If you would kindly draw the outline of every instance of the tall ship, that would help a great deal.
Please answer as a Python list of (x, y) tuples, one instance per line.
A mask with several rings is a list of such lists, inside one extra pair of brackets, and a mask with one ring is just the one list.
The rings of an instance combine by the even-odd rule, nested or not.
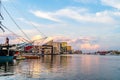
[[(15, 51), (11, 49), (12, 47), (13, 46), (9, 44), (9, 38), (7, 36), (4, 42), (6, 42), (4, 44), (0, 44), (0, 63), (8, 61), (6, 62), (11, 61), (12, 61), (14, 57)], [(0, 13), (0, 29), (4, 32), (6, 31), (1, 27), (5, 27), (4, 26), (2, 23), (3, 17), (1, 13), (1, 10)], [(1, 0), (0, 1), (0, 7), (1, 5)]]

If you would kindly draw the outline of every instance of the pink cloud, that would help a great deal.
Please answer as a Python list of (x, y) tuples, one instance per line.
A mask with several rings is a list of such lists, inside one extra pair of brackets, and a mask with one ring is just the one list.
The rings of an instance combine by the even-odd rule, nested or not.
[(96, 43), (90, 43), (94, 41), (95, 40), (89, 37), (84, 37), (74, 38), (70, 38), (66, 36), (53, 36), (52, 39), (57, 42), (64, 42), (65, 41), (69, 44), (67, 45), (71, 45), (74, 49), (87, 50), (94, 51), (99, 49), (100, 47), (100, 45)]
[(81, 49), (90, 50), (95, 50), (99, 48), (100, 46), (97, 44), (83, 43), (85, 44), (81, 44), (80, 47)]

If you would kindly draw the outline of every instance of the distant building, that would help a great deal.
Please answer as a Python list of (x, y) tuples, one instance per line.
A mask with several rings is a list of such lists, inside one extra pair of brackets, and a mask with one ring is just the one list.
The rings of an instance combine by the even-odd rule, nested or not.
[(61, 42), (61, 54), (67, 54), (67, 42)]
[(82, 54), (82, 51), (80, 50), (76, 50), (75, 49), (74, 54)]
[(61, 42), (61, 47), (66, 47), (67, 46), (67, 42)]
[(72, 46), (70, 46), (66, 43), (68, 42), (55, 42), (52, 40), (46, 43), (41, 46), (34, 46), (34, 50), (33, 48), (34, 52), (37, 52), (41, 54), (43, 53), (46, 54), (63, 54), (72, 53)]
[(53, 50), (54, 54), (60, 54), (61, 50), (60, 47), (61, 49), (61, 43), (59, 42), (53, 42)]
[(50, 41), (42, 45), (42, 50), (41, 48), (43, 54), (44, 51), (44, 54), (54, 54), (53, 51), (54, 53), (53, 48), (53, 40)]
[(72, 49), (72, 47), (71, 46), (67, 46), (67, 51), (71, 51)]
[(67, 52), (70, 54), (72, 54), (72, 46), (67, 46)]

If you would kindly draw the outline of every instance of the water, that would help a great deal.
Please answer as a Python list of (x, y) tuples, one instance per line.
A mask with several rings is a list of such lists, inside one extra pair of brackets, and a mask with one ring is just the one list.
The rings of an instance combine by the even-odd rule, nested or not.
[(47, 55), (43, 57), (42, 57), (39, 59), (33, 59), (27, 60), (15, 61), (12, 63), (8, 63), (5, 65), (0, 65), (0, 80), (120, 80), (120, 56), (109, 56), (91, 55), (56, 55), (52, 57), (53, 56)]

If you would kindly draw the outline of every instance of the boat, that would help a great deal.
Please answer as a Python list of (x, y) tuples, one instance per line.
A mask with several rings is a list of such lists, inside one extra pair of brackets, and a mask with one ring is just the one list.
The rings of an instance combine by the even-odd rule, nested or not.
[(9, 62), (13, 61), (13, 56), (0, 56), (0, 63)]
[[(31, 53), (34, 48), (33, 45), (33, 43), (37, 40), (31, 41), (29, 38), (19, 26), (12, 17), (5, 7), (3, 5), (3, 8), (13, 22), (20, 30), (27, 39), (23, 38), (23, 40), (20, 40), (24, 43), (17, 44), (16, 43), (13, 47), (9, 45), (9, 40), (10, 39), (6, 38), (6, 41), (4, 45), (0, 45), (0, 61), (12, 61), (14, 59), (18, 60), (31, 59), (37, 59), (41, 57), (38, 55), (27, 55), (29, 54), (23, 55), (23, 51), (24, 52), (30, 53), (29, 52)], [(4, 32), (6, 31), (3, 29), (6, 29), (17, 37), (18, 37), (18, 35), (14, 33), (15, 32), (9, 29), (5, 26), (2, 24), (2, 20), (4, 20), (3, 16), (2, 15), (0, 10), (0, 29)], [(43, 39), (43, 40), (47, 38), (48, 37), (45, 37), (41, 39)], [(0, 9), (1, 7), (1, 0), (0, 1)], [(13, 50), (9, 49), (12, 48), (13, 48)], [(19, 52), (21, 53), (18, 53)]]
[(26, 58), (24, 56), (20, 55), (16, 57), (16, 60), (25, 60)]
[(5, 46), (7, 45), (3, 46), (5, 45), (0, 45), (0, 62), (9, 62), (13, 61), (14, 57), (15, 51), (10, 49), (10, 47), (13, 47), (11, 46)]
[(22, 57), (24, 57), (26, 59), (39, 59), (41, 57), (37, 55), (33, 55), (25, 54), (27, 55), (22, 55)]
[[(13, 61), (15, 51), (11, 49), (9, 49), (13, 46), (9, 44), (9, 39), (10, 38), (6, 37), (5, 43), (0, 45), (0, 62), (8, 62)], [(4, 19), (2, 15), (0, 10), (0, 29), (4, 32), (6, 31), (1, 27), (6, 27), (2, 24), (2, 20), (4, 20)], [(1, 5), (1, 0), (0, 1), (0, 7)]]

